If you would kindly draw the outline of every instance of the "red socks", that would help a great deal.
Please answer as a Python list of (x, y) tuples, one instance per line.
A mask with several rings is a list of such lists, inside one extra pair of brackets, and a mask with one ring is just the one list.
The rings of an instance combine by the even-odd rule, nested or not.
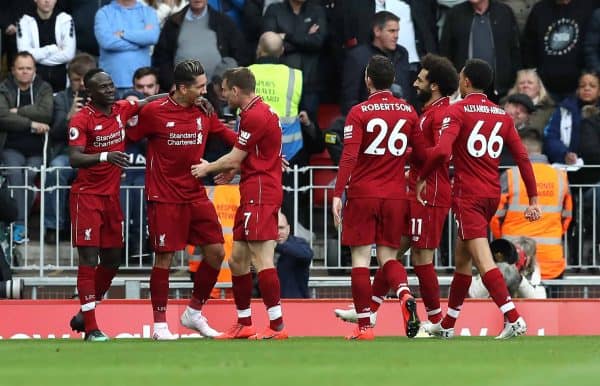
[(383, 301), (385, 297), (388, 293), (390, 288), (386, 279), (382, 268), (378, 268), (375, 274), (372, 286), (372, 295), (370, 304), (371, 312), (377, 312)]
[(152, 269), (150, 280), (151, 301), (153, 310), (154, 322), (157, 323), (166, 323), (166, 312), (169, 289), (169, 269), (160, 268), (155, 266)]
[(251, 272), (240, 276), (232, 276), (233, 293), (237, 311), (239, 324), (248, 326), (252, 324), (251, 317), (251, 310), (250, 306), (252, 293), (253, 282)]
[(96, 300), (95, 281), (95, 267), (82, 265), (78, 266), (77, 284), (78, 293), (84, 320), (86, 334), (94, 330), (98, 330), (97, 323), (95, 317), (95, 304)]
[(369, 269), (365, 267), (357, 267), (351, 269), (351, 281), (352, 295), (358, 319), (359, 328), (365, 328), (370, 326), (370, 318), (371, 310), (370, 308), (371, 292)]
[(497, 267), (490, 270), (483, 275), (482, 278), (483, 283), (488, 290), (493, 300), (507, 318), (510, 323), (514, 323), (519, 318), (519, 314), (516, 309), (514, 304), (511, 299), (506, 283), (499, 269)]
[(258, 273), (258, 283), (261, 294), (269, 316), (270, 324), (270, 328), (276, 331), (281, 330), (283, 323), (282, 312), (280, 302), (280, 284), (276, 269), (274, 268), (269, 268), (263, 270)]
[(189, 305), (192, 309), (201, 310), (203, 305), (209, 298), (212, 290), (217, 280), (220, 270), (215, 268), (204, 262), (202, 262), (194, 276), (194, 285), (191, 299)]
[(405, 295), (410, 295), (410, 290), (408, 286), (408, 280), (406, 271), (403, 265), (398, 261), (394, 259), (388, 261), (383, 265), (382, 270), (385, 276), (386, 280), (390, 287), (397, 295), (399, 299), (403, 299)]
[(440, 303), (440, 294), (438, 278), (432, 263), (429, 264), (414, 266), (414, 271), (418, 278), (421, 296), (426, 309), (429, 321), (434, 324), (439, 322), (442, 318)]
[(458, 317), (463, 303), (467, 295), (472, 279), (472, 275), (466, 275), (455, 271), (450, 289), (448, 301), (448, 310), (446, 315), (442, 321), (441, 326), (446, 329), (453, 328)]
[(102, 300), (103, 297), (110, 287), (112, 280), (117, 273), (118, 269), (100, 264), (95, 267), (95, 294), (98, 301)]

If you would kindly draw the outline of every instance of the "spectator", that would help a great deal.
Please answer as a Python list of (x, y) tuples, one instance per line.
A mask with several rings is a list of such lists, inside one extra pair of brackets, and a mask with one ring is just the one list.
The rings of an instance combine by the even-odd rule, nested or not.
[(242, 26), (241, 14), (246, 0), (208, 0), (208, 5), (218, 12), (222, 13), (228, 16), (235, 22), (237, 27), (241, 30)]
[(588, 72), (584, 72), (580, 77), (577, 89), (575, 95), (567, 98), (556, 108), (544, 132), (544, 153), (548, 156), (550, 163), (563, 163), (569, 165), (574, 165), (579, 159), (577, 152), (580, 146), (580, 133), (581, 111), (582, 107), (589, 105), (598, 105), (600, 98), (600, 80), (597, 74)]
[(302, 71), (303, 79), (303, 90), (301, 108), (307, 111), (311, 120), (316, 120), (319, 101), (318, 93), (322, 81), (319, 76), (319, 56), (327, 35), (327, 27), (325, 11), (321, 5), (303, 0), (285, 0), (284, 2), (270, 5), (267, 9), (264, 16), (264, 31), (272, 31), (279, 34), (284, 42), (284, 51), (280, 62)]
[[(11, 75), (0, 84), (0, 126), (7, 133), (4, 144), (0, 143), (1, 158), (5, 166), (12, 167), (40, 167), (42, 163), (44, 135), (48, 131), (52, 116), (53, 103), (52, 96), (52, 88), (47, 82), (35, 77), (35, 62), (33, 56), (28, 52), (19, 52), (16, 56), (12, 66)], [(28, 194), (29, 201), (26, 206), (24, 189), (18, 189), (15, 194), (19, 212), (13, 231), (13, 242), (22, 243), (26, 241), (26, 230), (24, 224), (26, 207), (31, 206), (33, 194)], [(13, 168), (6, 173), (10, 186), (32, 186), (34, 181), (35, 173)]]
[(228, 17), (214, 10), (207, 4), (207, 0), (191, 0), (187, 6), (177, 13), (168, 18), (160, 34), (158, 42), (154, 48), (152, 63), (159, 71), (159, 81), (162, 90), (170, 90), (173, 84), (173, 70), (176, 63), (186, 59), (196, 59), (201, 60), (205, 69), (208, 79), (211, 79), (216, 66), (226, 57), (231, 57), (241, 64), (245, 64), (243, 37), (232, 20)]
[(96, 13), (94, 28), (96, 37), (100, 46), (100, 52), (99, 65), (111, 75), (119, 96), (124, 92), (132, 87), (132, 76), (136, 69), (150, 65), (150, 47), (156, 43), (160, 32), (158, 19), (155, 11), (149, 7), (139, 3), (135, 0), (115, 0), (110, 4), (103, 7)]
[(277, 271), (281, 285), (281, 298), (310, 298), (308, 285), (310, 266), (313, 256), (313, 252), (306, 240), (301, 238), (290, 235), (290, 226), (285, 215), (280, 210), (278, 221), (278, 236), (277, 243), (275, 247), (275, 255)]
[(0, 34), (1, 56), (7, 53), (7, 64), (12, 64), (17, 51), (16, 38), (18, 21), (20, 20), (23, 15), (33, 12), (35, 8), (33, 3), (31, 1), (15, 0), (5, 0), (2, 4), (4, 9), (0, 13)]
[(491, 90), (486, 90), (490, 98), (496, 101), (506, 94), (514, 81), (516, 72), (521, 67), (521, 59), (519, 47), (519, 33), (514, 14), (508, 6), (495, 0), (469, 0), (450, 9), (446, 18), (440, 42), (440, 51), (443, 56), (447, 56), (454, 64), (457, 69), (461, 69), (467, 59), (474, 58), (483, 59), (491, 65), (495, 75)]
[(75, 28), (75, 34), (78, 38), (76, 43), (78, 51), (88, 53), (96, 57), (99, 55), (99, 46), (94, 31), (90, 26), (94, 25), (95, 16), (99, 9), (111, 3), (111, 0), (65, 0), (66, 4), (65, 11), (72, 16)]
[(156, 10), (157, 15), (161, 28), (164, 24), (164, 23), (168, 17), (184, 8), (188, 4), (188, 0), (140, 0), (140, 2)]
[(530, 238), (522, 236), (515, 240), (513, 243), (519, 252), (519, 262), (516, 264), (522, 276), (526, 279), (519, 288), (519, 293), (521, 297), (530, 298), (545, 299), (547, 296), (545, 287), (541, 283), (541, 273), (539, 265), (537, 262), (536, 251), (536, 241)]
[(585, 62), (587, 69), (600, 73), (600, 9), (596, 9), (592, 15), (588, 28), (584, 44)]
[(597, 0), (543, 0), (535, 4), (527, 20), (522, 42), (523, 62), (527, 68), (536, 68), (547, 89), (557, 103), (572, 93), (576, 87), (578, 77), (584, 67), (583, 54), (583, 36), (593, 11), (597, 6)]
[(528, 126), (530, 115), (535, 111), (535, 107), (531, 99), (528, 95), (520, 93), (515, 93), (507, 96), (503, 109), (513, 118), (515, 128), (520, 131)]
[(539, 221), (531, 222), (524, 218), (522, 208), (527, 206), (528, 202), (527, 194), (519, 172), (516, 168), (509, 169), (501, 175), (501, 182), (502, 192), (497, 212), (491, 221), (490, 227), (495, 238), (503, 238), (513, 242), (521, 236), (529, 237), (536, 241), (537, 247), (537, 261), (540, 266), (542, 279), (553, 279), (561, 276), (566, 265), (563, 249), (562, 238), (568, 228), (572, 218), (572, 200), (566, 173), (562, 170), (551, 167), (546, 156), (542, 154), (542, 139), (536, 130), (526, 130), (521, 135), (522, 141), (526, 148), (531, 161), (538, 189), (539, 203), (542, 209), (543, 215)]
[(528, 127), (538, 130), (541, 135), (549, 120), (554, 110), (555, 106), (554, 102), (548, 93), (535, 69), (522, 69), (517, 72), (517, 77), (514, 86), (509, 90), (508, 95), (519, 93), (527, 95), (532, 100), (536, 110), (530, 114), (529, 118)]
[(36, 74), (51, 85), (54, 92), (63, 91), (66, 86), (67, 72), (66, 65), (75, 56), (76, 42), (73, 20), (69, 14), (55, 11), (56, 0), (35, 0), (37, 7), (33, 16), (25, 15), (18, 22), (17, 45), (18, 50), (31, 52), (36, 61)]
[(540, 0), (498, 0), (501, 2), (511, 7), (516, 19), (519, 31), (523, 33), (525, 26), (529, 14), (534, 4)]
[(341, 110), (344, 115), (348, 113), (351, 107), (367, 99), (368, 93), (364, 80), (365, 68), (373, 55), (383, 55), (389, 58), (395, 66), (395, 80), (391, 90), (395, 96), (407, 99), (411, 102), (416, 101), (413, 88), (410, 81), (410, 70), (408, 60), (408, 52), (404, 47), (397, 45), (399, 29), (399, 21), (397, 16), (386, 11), (376, 13), (372, 21), (373, 38), (371, 43), (361, 45), (348, 52), (344, 66), (342, 81)]
[(87, 102), (87, 94), (83, 81), (84, 75), (91, 69), (96, 68), (95, 58), (88, 54), (82, 53), (75, 56), (68, 66), (69, 87), (54, 96), (54, 103), (52, 123), (49, 134), (52, 141), (52, 157), (46, 180), (46, 187), (56, 189), (49, 189), (46, 194), (46, 202), (44, 216), (45, 233), (44, 238), (46, 243), (53, 244), (68, 235), (68, 198), (69, 190), (55, 188), (68, 186), (74, 178), (76, 173), (74, 169), (60, 169), (70, 166), (68, 151), (68, 123), (72, 116), (82, 108)]

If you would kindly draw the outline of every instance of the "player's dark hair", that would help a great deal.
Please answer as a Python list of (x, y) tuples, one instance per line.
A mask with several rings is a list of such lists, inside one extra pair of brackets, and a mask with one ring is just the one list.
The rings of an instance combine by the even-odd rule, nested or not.
[(484, 90), (488, 89), (491, 85), (493, 80), (493, 72), (492, 68), (486, 61), (479, 59), (470, 59), (467, 60), (463, 69), (463, 73), (465, 77), (469, 79), (473, 88), (479, 90)]
[(444, 57), (432, 54), (426, 54), (421, 61), (422, 68), (428, 71), (427, 80), (431, 83), (437, 84), (440, 90), (441, 96), (450, 96), (458, 89), (459, 79), (458, 74), (452, 62)]
[(177, 89), (181, 85), (189, 86), (195, 82), (195, 78), (206, 73), (201, 63), (197, 60), (185, 60), (176, 64), (174, 71), (174, 83)]
[(370, 78), (375, 88), (379, 90), (389, 89), (394, 81), (395, 73), (394, 65), (389, 58), (381, 55), (374, 55), (369, 61), (366, 72), (368, 77)]
[(376, 27), (380, 29), (384, 28), (386, 23), (390, 21), (400, 22), (400, 18), (396, 16), (396, 15), (388, 11), (380, 11), (375, 14), (372, 19), (372, 28)]
[(89, 82), (93, 76), (94, 77), (97, 74), (102, 72), (106, 72), (103, 69), (99, 68), (93, 68), (86, 72), (84, 76), (84, 87), (85, 85), (86, 89), (89, 89)]
[(68, 67), (68, 74), (76, 74), (82, 76), (84, 76), (89, 70), (97, 67), (96, 59), (92, 55), (85, 53), (79, 53), (69, 62)]
[(31, 58), (34, 63), (34, 68), (36, 63), (35, 59), (32, 54), (28, 51), (19, 51), (14, 57), (12, 62), (12, 66), (13, 68), (15, 63), (18, 58), (23, 58), (27, 57)]
[(244, 67), (238, 67), (227, 70), (223, 75), (223, 80), (227, 82), (228, 88), (237, 87), (244, 92), (247, 93), (255, 92), (256, 85), (256, 81), (254, 76), (250, 70)]
[(149, 75), (153, 75), (158, 83), (158, 74), (157, 70), (151, 67), (145, 66), (147, 67), (141, 67), (136, 70), (133, 75), (132, 80), (132, 84), (135, 84), (135, 81), (141, 78)]

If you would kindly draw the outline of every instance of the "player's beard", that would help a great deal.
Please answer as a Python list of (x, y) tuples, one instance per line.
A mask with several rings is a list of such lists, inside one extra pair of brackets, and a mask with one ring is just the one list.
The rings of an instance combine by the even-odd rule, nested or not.
[(428, 89), (417, 89), (417, 96), (419, 100), (423, 103), (425, 103), (429, 101), (431, 99), (432, 93), (430, 88), (426, 88)]

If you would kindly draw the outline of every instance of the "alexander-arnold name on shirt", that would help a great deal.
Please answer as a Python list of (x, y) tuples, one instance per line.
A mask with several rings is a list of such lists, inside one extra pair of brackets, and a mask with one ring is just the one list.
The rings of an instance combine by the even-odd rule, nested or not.
[(464, 105), (464, 112), (471, 113), (484, 113), (491, 114), (504, 115), (506, 114), (504, 110), (499, 107), (495, 106), (481, 105)]

